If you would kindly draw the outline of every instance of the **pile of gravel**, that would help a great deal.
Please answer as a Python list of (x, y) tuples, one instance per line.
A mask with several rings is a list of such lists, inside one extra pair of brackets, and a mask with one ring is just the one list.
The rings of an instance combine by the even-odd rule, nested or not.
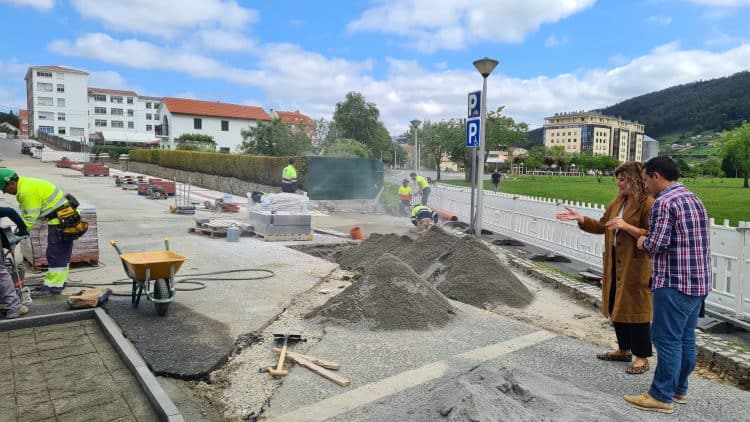
[(431, 283), (442, 293), (449, 298), (481, 308), (491, 308), (499, 306), (507, 306), (517, 308), (525, 307), (533, 301), (533, 294), (486, 245), (470, 236), (455, 236), (438, 227), (434, 226), (414, 239), (393, 234), (382, 235), (374, 234), (360, 244), (337, 252), (330, 257), (346, 269), (361, 271), (366, 275), (372, 274), (374, 262), (385, 253), (392, 254), (408, 265), (418, 274)]
[(393, 255), (385, 253), (369, 266), (362, 279), (348, 287), (308, 316), (335, 320), (365, 326), (370, 329), (383, 330), (425, 329), (443, 326), (451, 320), (454, 314), (454, 308), (442, 294), (418, 275), (407, 265)]

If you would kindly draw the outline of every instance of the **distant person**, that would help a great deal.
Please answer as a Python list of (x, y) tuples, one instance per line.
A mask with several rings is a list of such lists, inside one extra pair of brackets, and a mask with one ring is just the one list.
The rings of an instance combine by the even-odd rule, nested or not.
[(421, 193), (421, 204), (426, 206), (427, 204), (431, 189), (430, 188), (430, 184), (426, 178), (420, 175), (418, 175), (413, 171), (410, 175), (411, 179), (414, 180), (418, 188), (416, 193), (419, 194)]
[[(29, 312), (28, 307), (22, 304), (20, 298), (17, 293), (14, 283), (11, 276), (4, 262), (0, 267), (0, 298), (6, 310), (6, 319), (14, 319)], [(17, 227), (15, 234), (19, 236), (24, 236), (28, 235), (24, 221), (14, 209), (9, 207), (0, 207), (0, 217), (8, 217)]]
[(494, 193), (498, 192), (499, 185), (501, 177), (501, 175), (496, 168), (495, 170), (491, 175), (491, 179)]
[(623, 397), (628, 403), (643, 410), (673, 413), (673, 402), (683, 404), (687, 403), (688, 377), (696, 365), (696, 339), (695, 332), (698, 317), (702, 315), (704, 300), (712, 288), (712, 268), (709, 242), (710, 238), (708, 215), (700, 199), (677, 181), (679, 173), (677, 166), (669, 157), (655, 157), (647, 162), (642, 173), (647, 188), (656, 197), (651, 214), (649, 234), (638, 238), (638, 247), (650, 253), (653, 261), (652, 284), (654, 307), (652, 334), (658, 357), (657, 365), (650, 389), (642, 394)]
[(651, 276), (651, 265), (648, 254), (637, 248), (637, 238), (649, 234), (649, 219), (654, 200), (650, 195), (641, 177), (642, 163), (631, 162), (620, 165), (615, 171), (618, 194), (605, 210), (603, 216), (598, 220), (581, 215), (571, 208), (556, 215), (557, 220), (576, 220), (583, 231), (596, 234), (605, 233), (603, 261), (604, 274), (602, 286), (602, 298), (600, 310), (603, 316), (610, 318), (614, 326), (618, 346), (617, 350), (597, 355), (599, 360), (631, 362), (634, 354), (636, 359), (625, 371), (630, 374), (642, 374), (649, 370), (648, 357), (652, 356), (650, 325), (652, 317), (652, 295), (649, 289), (649, 280)]
[(428, 226), (432, 224), (436, 224), (438, 221), (438, 214), (428, 206), (417, 204), (412, 209), (411, 216), (412, 214), (411, 220), (412, 224), (417, 227), (424, 226)]
[(296, 193), (297, 189), (297, 172), (294, 166), (294, 161), (291, 157), (288, 161), (288, 165), (283, 169), (282, 178), (282, 192), (292, 193)]
[(409, 184), (409, 179), (403, 179), (402, 186), (398, 188), (398, 193), (400, 204), (400, 209), (405, 210), (407, 215), (412, 206), (412, 190)]

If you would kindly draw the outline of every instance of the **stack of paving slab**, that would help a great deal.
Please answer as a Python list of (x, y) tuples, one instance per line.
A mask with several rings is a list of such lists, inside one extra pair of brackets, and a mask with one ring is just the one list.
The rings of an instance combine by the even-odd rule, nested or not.
[(265, 195), (262, 201), (249, 209), (249, 219), (255, 233), (261, 236), (266, 240), (312, 240), (312, 233), (311, 216), (308, 210), (308, 198), (300, 195), (284, 193)]
[[(89, 224), (87, 232), (81, 237), (74, 241), (70, 263), (86, 263), (90, 265), (98, 265), (99, 257), (97, 216), (95, 207), (88, 205), (81, 204), (78, 209), (82, 219)], [(27, 261), (36, 269), (49, 266), (46, 255), (48, 227), (45, 220), (38, 220), (30, 234), (28, 239), (23, 240), (20, 244), (23, 257)]]

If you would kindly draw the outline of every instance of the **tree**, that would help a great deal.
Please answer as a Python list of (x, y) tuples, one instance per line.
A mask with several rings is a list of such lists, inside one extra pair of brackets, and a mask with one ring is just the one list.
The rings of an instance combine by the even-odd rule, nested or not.
[(344, 101), (337, 103), (333, 117), (333, 128), (329, 127), (329, 137), (334, 133), (333, 139), (343, 138), (354, 139), (364, 144), (372, 153), (373, 157), (380, 157), (384, 152), (389, 151), (391, 141), (390, 136), (384, 126), (379, 120), (379, 110), (374, 103), (367, 102), (362, 94), (357, 92), (349, 92), (346, 96)]
[(276, 156), (296, 156), (303, 155), (311, 150), (311, 143), (309, 138), (302, 131), (292, 134), (288, 126), (283, 123), (280, 119), (276, 118), (269, 122), (259, 122), (257, 127), (250, 127), (241, 131), (241, 134), (244, 139), (240, 148), (244, 153), (259, 155)]
[(732, 161), (742, 173), (744, 178), (743, 187), (748, 189), (748, 177), (750, 174), (750, 122), (745, 121), (741, 126), (731, 131), (723, 133), (720, 139), (721, 145), (721, 152), (724, 157)]
[(436, 179), (441, 180), (441, 165), (444, 156), (451, 155), (452, 150), (460, 148), (459, 145), (464, 145), (464, 133), (465, 129), (454, 120), (436, 123), (426, 122), (418, 134), (422, 154), (427, 158), (424, 162), (432, 164), (436, 171)]
[(711, 156), (706, 159), (706, 161), (699, 165), (699, 171), (704, 175), (715, 177), (716, 176), (723, 176), (723, 171), (721, 167), (721, 161), (719, 157)]
[(369, 151), (366, 146), (356, 140), (343, 138), (328, 142), (324, 146), (322, 155), (326, 156), (337, 157), (368, 158), (371, 156)]

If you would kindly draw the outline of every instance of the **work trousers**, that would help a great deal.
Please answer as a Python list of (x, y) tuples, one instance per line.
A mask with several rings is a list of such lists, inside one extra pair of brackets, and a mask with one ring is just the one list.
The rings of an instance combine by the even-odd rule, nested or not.
[(282, 192), (291, 193), (296, 193), (297, 189), (297, 182), (296, 180), (292, 181), (288, 181), (284, 180), (283, 182), (282, 180)]
[(428, 188), (422, 189), (421, 196), (422, 194), (421, 201), (421, 205), (427, 206), (428, 204), (428, 199), (431, 191), (429, 187)]
[(656, 288), (653, 293), (654, 316), (652, 327), (652, 334), (653, 342), (657, 352), (658, 360), (649, 394), (656, 400), (667, 403), (671, 403), (675, 394), (686, 395), (688, 387), (688, 377), (695, 367), (697, 355), (695, 331), (699, 315), (705, 296), (694, 296), (688, 295), (674, 288)]
[(69, 276), (69, 265), (72, 253), (73, 245), (73, 240), (64, 240), (62, 236), (62, 228), (55, 226), (49, 226), (47, 243), (46, 256), (48, 264), (48, 269), (44, 277), (44, 286), (62, 289)]
[(3, 302), (7, 311), (13, 311), (21, 307), (21, 302), (18, 296), (11, 276), (6, 267), (4, 261), (0, 267), (0, 297), (2, 297)]

